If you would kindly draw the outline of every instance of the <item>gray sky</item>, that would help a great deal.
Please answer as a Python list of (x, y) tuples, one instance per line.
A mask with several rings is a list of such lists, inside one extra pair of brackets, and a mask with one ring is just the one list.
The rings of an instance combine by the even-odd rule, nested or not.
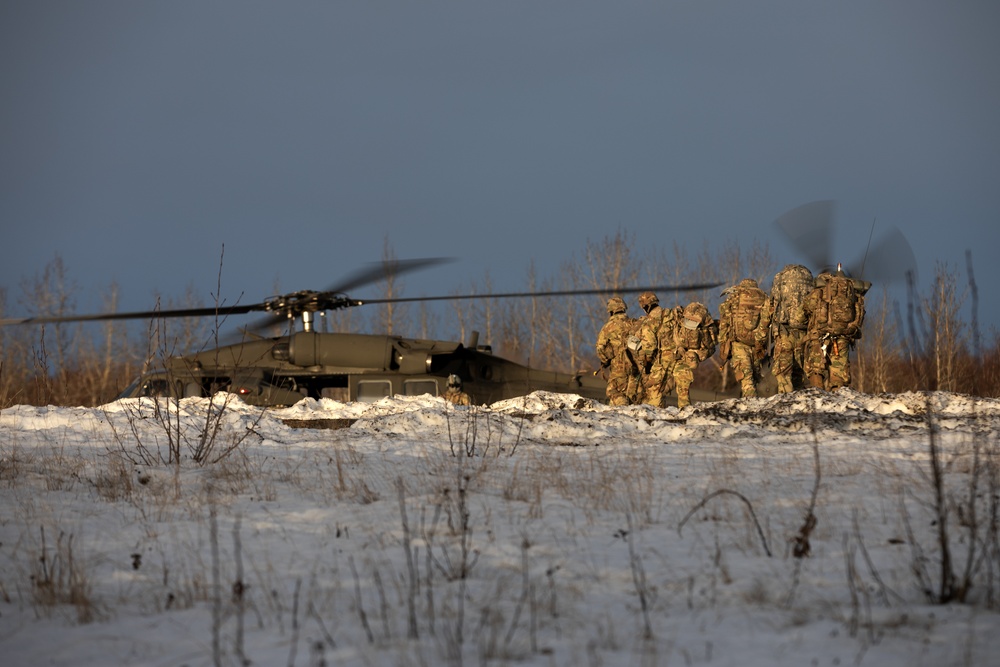
[(124, 310), (150, 308), (154, 292), (177, 298), (191, 285), (207, 299), (215, 289), (223, 243), (223, 296), (255, 303), (276, 290), (321, 289), (380, 256), (387, 235), (398, 257), (456, 256), (459, 262), (405, 279), (407, 294), (448, 294), (490, 274), (497, 289), (521, 289), (531, 259), (543, 273), (620, 228), (646, 244), (700, 249), (704, 241), (766, 241), (779, 262), (800, 261), (770, 223), (788, 209), (819, 198), (838, 200), (835, 256), (853, 260), (863, 252), (870, 230), (896, 225), (912, 243), (925, 288), (937, 262), (948, 262), (964, 275), (965, 250), (972, 249), (984, 326), (1000, 325), (1000, 300), (985, 291), (1000, 282), (1000, 5), (990, 0), (807, 1), (425, 2), (72, 1), (4, 0), (0, 5), (0, 192), (0, 286), (8, 288), (8, 317), (25, 313), (16, 301), (20, 280), (35, 276), (58, 253), (83, 291), (78, 310), (97, 309), (96, 291), (118, 281)]

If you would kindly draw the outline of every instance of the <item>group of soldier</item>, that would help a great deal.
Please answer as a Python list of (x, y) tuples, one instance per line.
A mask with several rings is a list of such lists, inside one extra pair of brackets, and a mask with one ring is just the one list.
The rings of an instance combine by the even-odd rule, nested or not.
[(671, 391), (676, 391), (678, 408), (690, 405), (690, 389), (698, 365), (719, 350), (721, 364), (728, 362), (744, 397), (756, 397), (763, 364), (769, 357), (779, 393), (786, 393), (809, 386), (832, 391), (851, 384), (849, 351), (860, 337), (864, 316), (864, 296), (871, 283), (851, 278), (840, 269), (821, 271), (816, 277), (803, 265), (789, 264), (776, 274), (769, 295), (750, 277), (725, 290), (717, 320), (700, 301), (664, 309), (653, 292), (643, 292), (637, 301), (645, 316), (629, 318), (624, 300), (615, 296), (607, 301), (608, 319), (598, 335), (596, 351), (607, 378), (607, 399), (612, 406), (644, 403), (663, 408)]

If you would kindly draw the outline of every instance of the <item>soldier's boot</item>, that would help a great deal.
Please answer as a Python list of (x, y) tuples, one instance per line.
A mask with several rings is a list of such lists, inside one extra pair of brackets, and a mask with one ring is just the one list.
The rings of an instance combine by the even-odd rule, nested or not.
[(690, 405), (689, 390), (685, 388), (678, 387), (677, 392), (677, 407), (682, 408), (686, 407)]
[(664, 398), (658, 391), (647, 388), (643, 398), (643, 403), (658, 408), (664, 407)]
[(825, 389), (825, 385), (823, 376), (818, 374), (813, 374), (809, 376), (809, 382), (810, 386), (821, 389)]

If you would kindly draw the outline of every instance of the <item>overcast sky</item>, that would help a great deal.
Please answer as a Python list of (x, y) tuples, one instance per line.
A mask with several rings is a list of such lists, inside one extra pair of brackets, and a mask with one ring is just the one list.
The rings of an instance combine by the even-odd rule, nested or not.
[(22, 315), (17, 286), (59, 255), (83, 293), (79, 310), (98, 308), (97, 291), (115, 281), (123, 288), (123, 310), (149, 309), (154, 292), (179, 298), (189, 285), (207, 299), (214, 291), (224, 244), (223, 296), (255, 303), (276, 290), (320, 289), (381, 256), (387, 236), (398, 258), (448, 256), (460, 260), (406, 280), (408, 294), (446, 294), (490, 275), (499, 289), (520, 289), (532, 259), (543, 273), (620, 228), (647, 245), (702, 247), (703, 242), (766, 242), (779, 262), (802, 261), (770, 224), (787, 209), (818, 199), (837, 199), (838, 236), (832, 255), (852, 260), (863, 252), (870, 232), (897, 225), (913, 246), (925, 287), (939, 261), (964, 272), (966, 250), (972, 249), (984, 325), (1000, 325), (1000, 149), (1000, 6), (995, 0), (689, 1), (300, 2), (3, 0), (0, 4), (0, 285), (8, 290), (7, 316)]

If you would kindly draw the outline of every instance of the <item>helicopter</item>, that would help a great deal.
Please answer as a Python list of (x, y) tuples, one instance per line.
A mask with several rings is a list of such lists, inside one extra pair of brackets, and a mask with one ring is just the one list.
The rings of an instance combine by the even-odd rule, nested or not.
[[(337, 391), (349, 401), (374, 402), (389, 396), (444, 395), (449, 376), (458, 375), (473, 405), (489, 404), (539, 391), (573, 394), (598, 401), (606, 401), (606, 381), (596, 373), (583, 370), (571, 373), (536, 369), (494, 354), (490, 345), (481, 344), (476, 331), (464, 342), (423, 339), (387, 334), (331, 333), (316, 331), (316, 317), (330, 311), (376, 304), (482, 298), (515, 298), (695, 291), (719, 286), (715, 283), (538, 292), (386, 298), (365, 300), (350, 298), (346, 292), (372, 283), (449, 260), (443, 257), (382, 262), (356, 272), (328, 289), (320, 291), (304, 290), (268, 298), (258, 303), (211, 307), (117, 313), (0, 319), (0, 326), (112, 320), (216, 317), (264, 312), (263, 319), (244, 328), (241, 340), (196, 353), (166, 357), (163, 367), (145, 371), (120, 393), (119, 398), (156, 397), (210, 397), (220, 390), (235, 393), (247, 404), (264, 407), (287, 407), (305, 398), (321, 398)], [(732, 397), (707, 390), (692, 390), (692, 400), (703, 401)], [(255, 333), (281, 323), (289, 325), (286, 335), (268, 336)]]

